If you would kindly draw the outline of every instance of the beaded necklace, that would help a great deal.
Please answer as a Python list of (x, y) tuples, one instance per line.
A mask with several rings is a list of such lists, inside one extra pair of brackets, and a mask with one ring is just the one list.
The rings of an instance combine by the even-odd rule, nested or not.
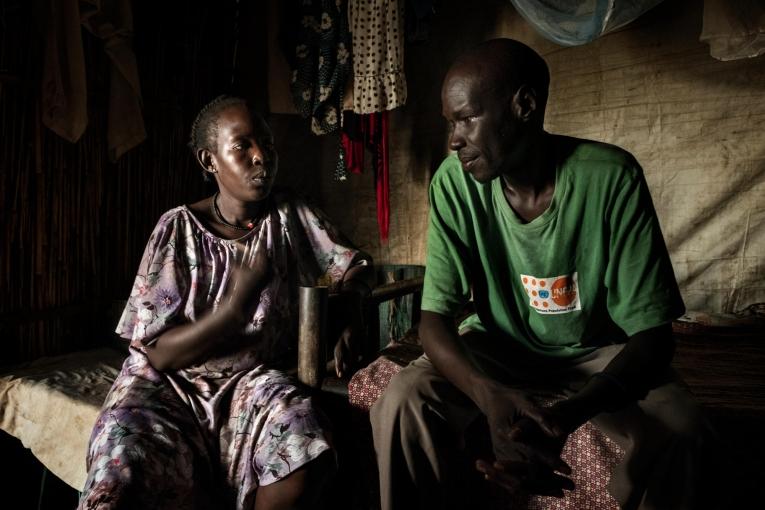
[(212, 206), (213, 212), (217, 220), (222, 224), (226, 226), (236, 230), (247, 231), (252, 230), (255, 226), (255, 220), (253, 219), (247, 222), (246, 226), (241, 226), (230, 223), (226, 221), (220, 211), (217, 203), (219, 192), (216, 192), (212, 202)]

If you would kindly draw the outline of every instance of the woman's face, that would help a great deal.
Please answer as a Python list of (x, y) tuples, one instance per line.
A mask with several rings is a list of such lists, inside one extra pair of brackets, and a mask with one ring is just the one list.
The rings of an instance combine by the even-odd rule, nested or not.
[(222, 111), (217, 118), (217, 151), (211, 154), (211, 162), (221, 194), (225, 194), (244, 202), (259, 201), (265, 199), (270, 193), (278, 166), (278, 158), (273, 145), (273, 137), (267, 124), (259, 116), (252, 114), (245, 105), (236, 105)]

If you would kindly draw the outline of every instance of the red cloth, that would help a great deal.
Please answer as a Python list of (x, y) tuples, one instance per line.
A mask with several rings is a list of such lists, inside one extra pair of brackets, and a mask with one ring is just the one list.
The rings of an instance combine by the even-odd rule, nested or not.
[(370, 119), (370, 139), (376, 150), (375, 164), (375, 175), (377, 206), (377, 215), (380, 237), (383, 242), (387, 241), (389, 232), (389, 216), (390, 212), (389, 195), (389, 172), (388, 149), (388, 111), (369, 115)]
[(373, 155), (373, 166), (375, 173), (375, 182), (377, 205), (377, 214), (380, 237), (383, 242), (388, 241), (390, 212), (389, 189), (388, 124), (388, 111), (369, 114), (359, 115), (350, 112), (345, 112), (341, 137), (341, 142), (346, 168), (349, 172), (358, 174), (362, 172), (364, 164), (364, 152), (367, 147)]
[(352, 173), (357, 174), (362, 173), (364, 161), (364, 145), (365, 147), (363, 124), (363, 116), (353, 114), (352, 112), (344, 111), (343, 125), (341, 133), (341, 143), (346, 170)]

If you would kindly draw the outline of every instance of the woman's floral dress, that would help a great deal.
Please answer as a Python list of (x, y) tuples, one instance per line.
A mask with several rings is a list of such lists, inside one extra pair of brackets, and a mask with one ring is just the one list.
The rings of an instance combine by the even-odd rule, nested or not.
[[(332, 447), (322, 417), (292, 378), (274, 367), (289, 366), (297, 354), (297, 290), (299, 285), (338, 285), (350, 266), (369, 263), (368, 257), (355, 249), (315, 210), (299, 200), (277, 194), (269, 198), (269, 212), (258, 226), (236, 241), (223, 240), (206, 230), (185, 205), (163, 214), (150, 238), (117, 332), (130, 341), (130, 354), (108, 395), (91, 437), (88, 458), (89, 472), (79, 508), (174, 508), (253, 508), (257, 487), (278, 481)], [(265, 241), (273, 274), (260, 296), (260, 301), (237, 347), (216, 354), (202, 364), (176, 371), (158, 372), (151, 367), (143, 350), (169, 327), (193, 321), (218, 306), (241, 251), (251, 249)]]

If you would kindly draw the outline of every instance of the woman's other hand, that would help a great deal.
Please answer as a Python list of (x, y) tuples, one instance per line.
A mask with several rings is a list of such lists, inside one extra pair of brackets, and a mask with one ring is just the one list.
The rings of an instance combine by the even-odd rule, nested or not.
[(356, 366), (360, 355), (361, 345), (365, 333), (364, 328), (362, 295), (355, 293), (348, 293), (343, 295), (343, 317), (347, 317), (347, 323), (343, 328), (334, 349), (334, 358), (336, 375), (341, 378), (351, 374), (353, 370)]

